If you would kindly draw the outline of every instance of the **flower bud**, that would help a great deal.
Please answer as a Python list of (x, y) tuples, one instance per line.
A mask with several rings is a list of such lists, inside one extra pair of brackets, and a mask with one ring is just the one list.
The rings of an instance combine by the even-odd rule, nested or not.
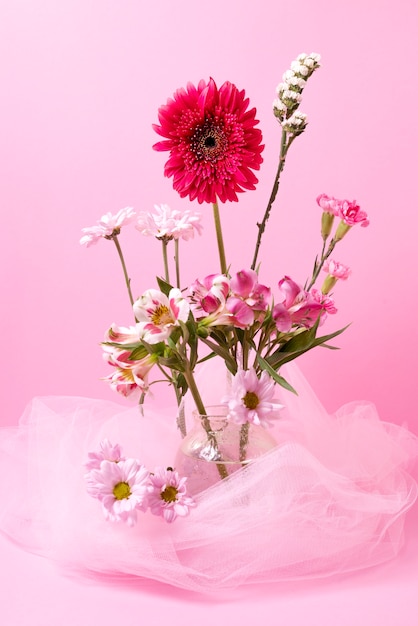
[(325, 242), (328, 238), (331, 232), (334, 220), (334, 215), (326, 211), (325, 210), (322, 214), (321, 223), (321, 236)]
[(328, 275), (325, 279), (322, 286), (321, 290), (322, 294), (327, 295), (335, 285), (338, 279), (334, 276)]
[(342, 220), (341, 220), (336, 231), (334, 238), (335, 241), (341, 241), (351, 228), (351, 226), (347, 224)]

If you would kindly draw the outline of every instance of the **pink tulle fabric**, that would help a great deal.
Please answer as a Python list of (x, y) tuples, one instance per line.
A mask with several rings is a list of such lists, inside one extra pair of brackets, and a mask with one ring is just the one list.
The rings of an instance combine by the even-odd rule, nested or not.
[[(122, 445), (125, 456), (135, 456), (150, 468), (172, 464), (181, 438), (175, 426), (175, 411), (146, 410), (142, 416), (136, 407), (130, 409), (112, 402), (72, 397), (35, 398), (23, 415), (18, 429), (3, 429), (0, 434), (0, 529), (23, 547), (49, 557), (70, 570), (152, 579), (197, 592), (212, 593), (246, 584), (322, 577), (375, 565), (395, 556), (401, 547), (405, 514), (417, 498), (417, 485), (407, 471), (418, 451), (418, 439), (404, 428), (380, 421), (373, 404), (354, 402), (341, 408), (335, 416), (328, 415), (295, 365), (286, 370), (286, 377), (298, 391), (298, 396), (283, 391), (279, 400), (287, 406), (273, 432), (279, 445), (250, 466), (197, 496), (197, 507), (186, 517), (169, 524), (149, 513), (141, 514), (135, 527), (105, 521), (99, 503), (86, 494), (83, 465), (89, 451), (97, 449), (104, 437)], [(200, 377), (207, 402), (215, 394), (218, 401), (222, 380), (212, 372)]]

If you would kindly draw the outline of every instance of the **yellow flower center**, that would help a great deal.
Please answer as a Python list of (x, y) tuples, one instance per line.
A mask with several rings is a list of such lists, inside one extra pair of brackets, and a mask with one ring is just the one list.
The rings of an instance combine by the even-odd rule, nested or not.
[(113, 490), (113, 494), (115, 498), (115, 499), (120, 500), (128, 498), (131, 494), (131, 492), (129, 484), (125, 482), (119, 482), (114, 486)]
[(152, 323), (157, 326), (163, 326), (169, 324), (173, 324), (174, 320), (170, 312), (169, 308), (165, 305), (160, 304), (153, 313), (151, 317)]
[(176, 487), (172, 486), (167, 486), (161, 493), (161, 499), (165, 501), (166, 502), (175, 502), (177, 499), (177, 495), (178, 491)]
[(258, 396), (254, 392), (250, 392), (248, 391), (242, 399), (246, 408), (250, 409), (254, 409), (258, 406), (259, 402), (259, 400)]

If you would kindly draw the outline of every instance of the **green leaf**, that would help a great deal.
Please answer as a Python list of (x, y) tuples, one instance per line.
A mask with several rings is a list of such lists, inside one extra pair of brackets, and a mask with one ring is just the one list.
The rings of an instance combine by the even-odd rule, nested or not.
[(296, 395), (298, 395), (296, 390), (281, 376), (270, 366), (268, 362), (259, 355), (257, 355), (257, 359), (259, 363), (261, 368), (269, 374), (273, 380), (281, 386), (286, 389), (290, 391)]
[(229, 351), (210, 340), (201, 338), (201, 341), (207, 345), (210, 349), (224, 360), (226, 365), (231, 372), (235, 374), (237, 370), (237, 365), (235, 359), (230, 355)]
[(148, 355), (148, 352), (146, 348), (142, 345), (141, 345), (134, 349), (133, 349), (129, 357), (130, 362), (131, 361), (140, 360), (144, 358)]
[(158, 287), (159, 285), (160, 290), (164, 295), (168, 296), (170, 292), (173, 287), (161, 277), (157, 277)]

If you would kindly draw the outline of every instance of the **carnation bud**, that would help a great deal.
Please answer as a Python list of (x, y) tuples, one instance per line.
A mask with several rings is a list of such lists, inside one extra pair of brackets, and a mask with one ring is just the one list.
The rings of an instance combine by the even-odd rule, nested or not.
[(324, 241), (326, 241), (328, 238), (331, 232), (334, 220), (334, 215), (326, 211), (325, 210), (322, 214), (321, 227), (321, 234)]
[(328, 275), (325, 279), (321, 289), (321, 292), (325, 295), (327, 295), (335, 285), (338, 279), (334, 276)]
[(351, 226), (347, 224), (342, 220), (341, 220), (339, 224), (334, 237), (335, 241), (341, 241), (343, 238), (351, 228)]

